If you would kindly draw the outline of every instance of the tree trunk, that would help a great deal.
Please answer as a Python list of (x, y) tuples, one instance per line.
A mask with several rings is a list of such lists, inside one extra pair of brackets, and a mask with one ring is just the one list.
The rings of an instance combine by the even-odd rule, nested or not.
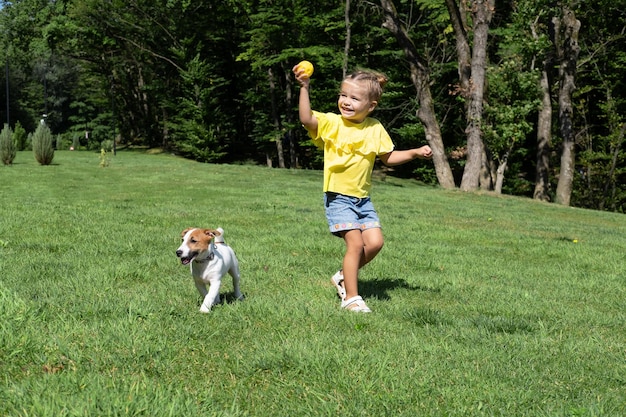
[[(549, 172), (550, 166), (549, 161), (551, 146), (552, 112), (551, 90), (550, 79), (550, 70), (553, 66), (553, 54), (548, 52), (546, 57), (543, 61), (540, 81), (541, 101), (541, 106), (538, 114), (537, 131), (536, 175), (533, 198), (542, 201), (550, 201), (550, 197), (549, 193), (550, 189)], [(536, 31), (536, 27), (539, 17), (537, 17), (531, 27), (531, 33), (536, 41), (539, 37)], [(532, 67), (534, 70), (534, 58)]]
[[(457, 4), (456, 0), (446, 0), (446, 5), (448, 9), (453, 29), (455, 33), (456, 47), (458, 65), (459, 83), (458, 88), (454, 91), (463, 98), (465, 114), (469, 115), (469, 105), (471, 101), (472, 87), (472, 53), (466, 29), (467, 23), (465, 18), (467, 13), (464, 2)], [(493, 187), (493, 178), (495, 178), (495, 169), (492, 169), (493, 164), (483, 146), (479, 176), (479, 184), (481, 189), (491, 190)]]
[(493, 14), (495, 0), (472, 0), (472, 15), (474, 26), (473, 35), (473, 44), (471, 68), (471, 81), (468, 107), (467, 112), (467, 159), (460, 188), (465, 191), (472, 191), (478, 189), (485, 150), (482, 138), (482, 117), (487, 58), (486, 54), (489, 25)]
[[(294, 169), (298, 167), (298, 159), (296, 141), (293, 130), (289, 130), (284, 133), (289, 146), (289, 152), (290, 168)], [(285, 89), (285, 106), (290, 109), (293, 105), (294, 100), (293, 93), (294, 90), (293, 85), (293, 79), (291, 76), (291, 71), (286, 68), (282, 68), (285, 76), (285, 83), (287, 87)], [(294, 125), (294, 112), (286, 112), (285, 120), (287, 125)], [(281, 125), (281, 131), (284, 130)]]
[(492, 156), (483, 145), (483, 150), (481, 158), (481, 166), (479, 178), (479, 186), (481, 190), (494, 190), (494, 178), (496, 178), (497, 169), (495, 167), (496, 163), (493, 161)]
[(392, 0), (380, 0), (384, 13), (383, 26), (393, 34), (403, 50), (410, 66), (411, 74), (411, 79), (416, 89), (420, 106), (417, 112), (418, 117), (424, 125), (426, 139), (433, 152), (433, 161), (440, 186), (447, 189), (455, 188), (454, 178), (446, 155), (439, 125), (436, 118), (429, 82), (430, 78), (427, 63), (420, 57), (414, 44), (400, 20)]
[(448, 9), (452, 25), (455, 35), (458, 66), (459, 82), (459, 88), (457, 92), (463, 97), (466, 104), (466, 112), (467, 110), (467, 98), (469, 98), (471, 74), (471, 51), (463, 17), (464, 15), (460, 10), (455, 0), (446, 0), (446, 5)]
[(346, 29), (346, 37), (344, 45), (343, 69), (343, 78), (345, 78), (347, 74), (348, 64), (349, 58), (349, 54), (351, 39), (351, 33), (350, 14), (349, 16), (350, 8), (350, 0), (345, 0), (345, 12), (344, 16)]
[(505, 158), (503, 160), (498, 166), (496, 175), (496, 179), (494, 188), (494, 192), (497, 194), (501, 194), (502, 192), (502, 188), (504, 180), (504, 176), (507, 166), (508, 160), (509, 159)]
[(563, 7), (562, 23), (564, 27), (562, 45), (560, 39), (560, 25), (557, 18), (554, 18), (557, 55), (559, 59), (559, 116), (560, 130), (563, 140), (560, 171), (556, 192), (556, 203), (569, 206), (572, 192), (575, 167), (575, 134), (573, 130), (573, 112), (572, 97), (575, 87), (576, 64), (580, 48), (578, 44), (578, 35), (581, 24), (572, 11)]
[(508, 159), (512, 151), (513, 151), (515, 142), (512, 140), (510, 146), (504, 154), (502, 158), (498, 163), (498, 166), (495, 173), (494, 177), (496, 178), (495, 182), (494, 191), (497, 194), (501, 194), (506, 170), (508, 166)]
[(278, 168), (285, 168), (284, 152), (283, 148), (282, 137), (283, 136), (281, 130), (282, 130), (281, 123), (277, 108), (276, 95), (276, 89), (273, 71), (270, 67), (268, 70), (268, 79), (270, 91), (271, 112), (275, 130), (275, 141), (278, 159)]
[(546, 59), (541, 75), (540, 86), (542, 98), (542, 103), (538, 114), (537, 131), (536, 175), (535, 186), (533, 198), (542, 201), (550, 201), (549, 191), (550, 187), (549, 176), (549, 155), (551, 146), (552, 110), (550, 87), (548, 73), (548, 62)]

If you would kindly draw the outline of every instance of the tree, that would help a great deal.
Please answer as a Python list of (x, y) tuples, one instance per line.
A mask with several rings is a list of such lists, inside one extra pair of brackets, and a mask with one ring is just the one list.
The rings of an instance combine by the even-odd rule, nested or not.
[(455, 188), (454, 178), (447, 159), (439, 125), (435, 113), (430, 87), (430, 78), (427, 62), (419, 54), (406, 29), (402, 24), (393, 2), (389, 0), (380, 0), (381, 5), (384, 12), (384, 19), (383, 26), (393, 34), (400, 45), (409, 63), (412, 81), (418, 95), (420, 106), (417, 114), (424, 126), (427, 140), (433, 151), (433, 160), (439, 184), (444, 188)]
[[(243, 44), (243, 50), (237, 59), (248, 63), (255, 88), (245, 95), (254, 110), (253, 133), (260, 149), (265, 153), (267, 166), (271, 166), (275, 157), (280, 168), (290, 167), (294, 168), (298, 166), (297, 149), (302, 138), (301, 129), (296, 120), (294, 109), (296, 97), (293, 93), (296, 86), (291, 70), (293, 66), (303, 59), (311, 60), (317, 67), (311, 87), (320, 92), (326, 91), (327, 85), (335, 86), (336, 80), (323, 80), (324, 68), (341, 68), (344, 62), (344, 55), (338, 46), (338, 41), (346, 36), (343, 25), (334, 22), (345, 22), (347, 11), (333, 1), (313, 2), (300, 0), (296, 2), (283, 0), (277, 2), (262, 1), (250, 6), (249, 15), (251, 23), (245, 32), (247, 39)], [(349, 39), (343, 41), (345, 47)], [(313, 96), (318, 96), (317, 92), (312, 92)], [(290, 158), (285, 159), (286, 152)]]
[(573, 11), (564, 6), (561, 17), (553, 17), (555, 38), (554, 42), (559, 63), (559, 92), (558, 96), (559, 106), (559, 125), (563, 141), (562, 145), (560, 171), (556, 193), (555, 202), (564, 205), (569, 205), (572, 191), (575, 167), (575, 150), (576, 140), (573, 125), (573, 111), (572, 96), (576, 87), (575, 82), (577, 67), (577, 61), (580, 50), (578, 43), (578, 38), (581, 22), (577, 20)]
[(622, 5), (607, 0), (596, 3), (575, 3), (576, 18), (584, 22), (580, 29), (579, 39), (580, 53), (577, 61), (576, 88), (572, 100), (574, 111), (573, 123), (576, 140), (575, 170), (570, 205), (594, 209), (626, 212), (626, 190), (623, 185), (626, 181), (624, 143), (624, 123), (626, 119), (626, 86), (623, 75), (626, 53), (625, 18), (622, 13)]
[[(94, 150), (104, 140), (116, 139), (123, 145), (157, 146), (200, 161), (215, 162), (253, 161), (274, 166), (321, 168), (321, 155), (297, 123), (292, 66), (303, 58), (315, 62), (311, 94), (318, 111), (336, 111), (336, 90), (342, 76), (355, 67), (369, 67), (386, 73), (390, 79), (375, 116), (385, 124), (399, 149), (426, 138), (435, 152), (434, 169), (429, 164), (407, 165), (394, 169), (394, 175), (412, 176), (449, 189), (460, 183), (463, 189), (488, 188), (544, 200), (554, 199), (555, 188), (562, 204), (626, 212), (626, 162), (623, 129), (626, 111), (626, 85), (623, 74), (626, 63), (626, 16), (615, 1), (573, 2), (500, 0), (495, 14), (493, 0), (421, 0), (380, 2), (279, 0), (227, 0), (219, 2), (190, 2), (186, 0), (83, 0), (25, 0), (0, 2), (0, 47), (9, 54), (11, 126), (18, 121), (29, 131), (35, 130), (44, 111), (51, 129)], [(6, 89), (0, 89), (0, 102), (6, 102)], [(572, 19), (563, 14), (568, 5)], [(537, 90), (542, 102), (537, 109)]]
[(464, 191), (476, 190), (479, 186), (482, 172), (485, 179), (489, 177), (486, 173), (486, 152), (483, 141), (482, 123), (487, 61), (487, 42), (490, 22), (495, 8), (495, 0), (477, 1), (471, 0), (472, 35), (471, 60), (468, 66), (469, 44), (469, 37), (462, 24), (462, 13), (455, 0), (446, 0), (457, 41), (457, 52), (459, 56), (459, 74), (461, 82), (461, 90), (467, 99), (467, 158), (460, 187)]
[(32, 145), (35, 158), (41, 165), (50, 165), (54, 158), (54, 153), (53, 136), (48, 126), (42, 122), (37, 128), (32, 137)]
[(27, 134), (25, 130), (19, 121), (15, 122), (15, 127), (13, 131), (13, 141), (15, 145), (17, 151), (22, 151), (26, 149), (27, 145)]
[(4, 165), (12, 165), (13, 161), (16, 156), (16, 148), (14, 143), (13, 132), (9, 125), (5, 124), (3, 128), (0, 132), (0, 158)]
[(539, 104), (537, 87), (538, 83), (536, 73), (524, 71), (522, 63), (518, 57), (512, 56), (496, 66), (491, 66), (488, 72), (489, 86), (489, 99), (484, 106), (484, 120), (483, 125), (484, 141), (490, 157), (487, 163), (491, 171), (489, 175), (493, 182), (493, 190), (499, 195), (502, 191), (505, 175), (510, 160), (515, 152), (523, 154), (527, 151), (520, 146), (533, 129), (530, 115), (536, 113)]
[[(542, 201), (550, 201), (550, 156), (552, 137), (552, 117), (551, 80), (551, 70), (553, 66), (554, 56), (552, 49), (548, 47), (542, 48), (544, 51), (540, 66), (540, 80), (539, 84), (541, 105), (538, 111), (536, 140), (537, 144), (536, 156), (535, 183), (533, 198)], [(533, 39), (537, 42), (542, 42), (547, 36), (541, 33), (537, 28), (539, 24), (539, 15), (537, 15), (530, 27)], [(534, 63), (540, 51), (533, 54), (532, 62)]]

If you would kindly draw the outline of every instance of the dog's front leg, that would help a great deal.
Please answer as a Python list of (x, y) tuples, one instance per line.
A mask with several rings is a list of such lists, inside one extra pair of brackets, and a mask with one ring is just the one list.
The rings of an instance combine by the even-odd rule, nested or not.
[(200, 294), (202, 298), (206, 297), (206, 296), (208, 292), (206, 288), (206, 284), (203, 281), (199, 280), (195, 280), (194, 282), (197, 289)]
[(220, 288), (220, 279), (215, 281), (211, 281), (209, 285), (209, 289), (205, 296), (202, 304), (200, 308), (200, 312), (205, 313), (210, 312), (212, 306), (220, 302), (219, 290)]

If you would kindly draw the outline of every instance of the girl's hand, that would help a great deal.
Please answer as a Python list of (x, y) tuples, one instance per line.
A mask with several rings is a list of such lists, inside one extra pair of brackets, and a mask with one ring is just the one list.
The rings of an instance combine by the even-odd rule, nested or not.
[(418, 157), (425, 159), (430, 159), (432, 156), (432, 149), (427, 145), (425, 145), (417, 149), (418, 153)]
[(297, 68), (300, 66), (296, 65), (291, 70), (295, 73), (295, 77), (298, 82), (301, 86), (302, 87), (308, 88), (310, 81), (310, 79), (305, 70), (301, 68)]

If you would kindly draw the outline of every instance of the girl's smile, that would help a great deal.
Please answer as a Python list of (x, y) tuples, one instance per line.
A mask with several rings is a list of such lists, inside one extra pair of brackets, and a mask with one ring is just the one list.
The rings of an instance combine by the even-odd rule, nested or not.
[(371, 101), (369, 97), (369, 92), (364, 82), (346, 81), (342, 81), (338, 102), (338, 108), (343, 118), (354, 123), (360, 123), (373, 111), (377, 104), (377, 101)]

